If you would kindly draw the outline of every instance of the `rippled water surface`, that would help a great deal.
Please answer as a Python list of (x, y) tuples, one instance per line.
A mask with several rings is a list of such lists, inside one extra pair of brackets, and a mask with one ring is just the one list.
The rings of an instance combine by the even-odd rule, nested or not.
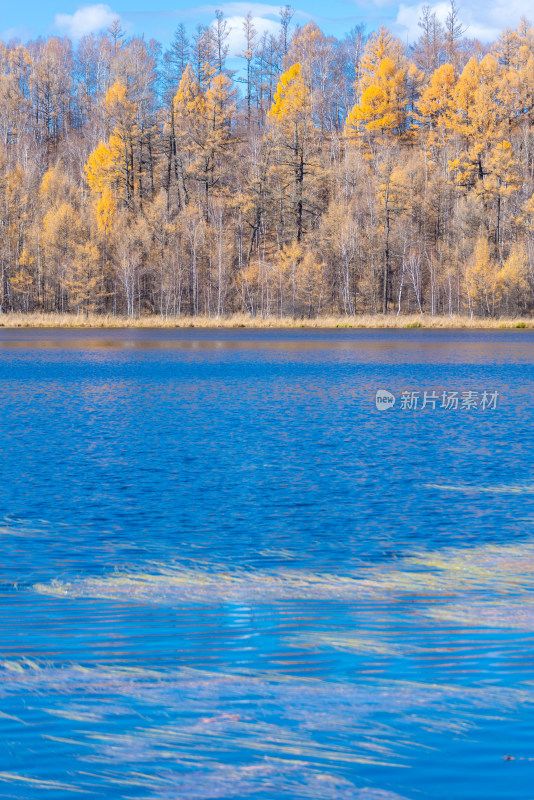
[[(22, 330), (0, 330), (0, 798), (26, 799), (79, 797), (178, 800), (222, 798), (279, 800), (534, 800), (534, 443), (534, 334), (529, 331)], [(402, 409), (401, 392), (498, 391), (497, 409)], [(388, 389), (397, 399), (394, 409), (376, 411), (375, 390)]]

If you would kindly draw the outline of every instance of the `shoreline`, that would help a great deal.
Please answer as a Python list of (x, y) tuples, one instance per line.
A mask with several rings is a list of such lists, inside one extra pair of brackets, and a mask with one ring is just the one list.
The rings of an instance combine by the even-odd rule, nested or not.
[(78, 329), (115, 328), (192, 328), (309, 329), (511, 329), (534, 329), (534, 318), (511, 317), (507, 318), (474, 318), (458, 315), (449, 316), (364, 314), (356, 316), (327, 315), (310, 319), (287, 317), (254, 317), (241, 313), (217, 317), (199, 316), (195, 317), (185, 316), (163, 318), (159, 315), (149, 315), (133, 318), (99, 314), (82, 315), (54, 313), (10, 313), (0, 314), (0, 328), (10, 329), (21, 328), (69, 328)]

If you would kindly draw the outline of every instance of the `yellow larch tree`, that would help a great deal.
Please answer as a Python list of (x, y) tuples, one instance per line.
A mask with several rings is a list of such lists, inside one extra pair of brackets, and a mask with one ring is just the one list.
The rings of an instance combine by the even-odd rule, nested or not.
[(514, 313), (521, 312), (525, 307), (525, 298), (529, 289), (529, 262), (527, 250), (523, 243), (519, 242), (515, 242), (512, 247), (509, 254), (497, 276), (498, 285), (501, 293), (506, 299), (508, 313)]
[(505, 201), (521, 188), (522, 182), (518, 162), (515, 156), (510, 142), (504, 140), (489, 148), (484, 167), (484, 179), (475, 186), (475, 193), (482, 199), (488, 218), (490, 205), (495, 207), (494, 239), (496, 244), (500, 243), (502, 239), (503, 213)]
[(410, 127), (411, 117), (418, 87), (423, 78), (413, 63), (409, 62), (404, 53), (404, 49), (400, 41), (391, 35), (385, 28), (381, 27), (378, 33), (372, 35), (366, 45), (360, 64), (356, 84), (358, 100), (348, 115), (345, 125), (345, 137), (352, 138), (365, 131), (373, 133), (405, 135)]
[(223, 73), (211, 77), (207, 89), (203, 90), (200, 86), (192, 68), (189, 64), (182, 76), (174, 101), (177, 143), (188, 156), (188, 163), (183, 176), (193, 179), (202, 189), (205, 216), (209, 215), (209, 197), (212, 189), (220, 183), (221, 175), (229, 165), (223, 161), (235, 139), (232, 129), (232, 119), (236, 111), (235, 92), (230, 79)]
[(383, 267), (381, 281), (381, 297), (382, 313), (387, 314), (390, 297), (392, 270), (391, 235), (394, 221), (404, 210), (407, 204), (407, 198), (409, 191), (409, 180), (407, 172), (401, 165), (395, 165), (391, 158), (387, 158), (381, 166), (378, 173), (377, 200), (383, 231)]
[(386, 57), (381, 60), (374, 74), (374, 81), (363, 90), (360, 102), (354, 106), (347, 118), (345, 125), (345, 135), (348, 136), (361, 130), (374, 131), (401, 134), (405, 133), (407, 128), (408, 104), (408, 90), (407, 73), (404, 68), (396, 68), (395, 63), (392, 59)]
[(100, 301), (105, 295), (100, 265), (101, 259), (98, 247), (90, 241), (81, 241), (75, 245), (73, 257), (66, 275), (65, 282), (69, 298), (69, 307), (75, 309), (77, 313), (83, 313), (87, 317), (89, 313), (99, 310)]
[(433, 145), (438, 144), (442, 146), (446, 143), (449, 124), (453, 107), (453, 95), (455, 83), (454, 67), (450, 64), (444, 64), (436, 69), (431, 76), (428, 84), (421, 94), (418, 104), (418, 117), (428, 135), (428, 144)]
[(173, 100), (173, 110), (176, 147), (181, 154), (176, 161), (175, 168), (180, 171), (179, 183), (183, 194), (183, 203), (187, 204), (189, 200), (188, 185), (186, 179), (186, 173), (195, 172), (198, 146), (204, 139), (203, 124), (206, 112), (205, 97), (191, 64), (188, 64), (182, 75), (176, 94)]
[[(117, 210), (121, 207), (132, 208), (140, 178), (135, 179), (135, 167), (136, 105), (129, 99), (126, 87), (116, 81), (108, 90), (104, 102), (104, 107), (109, 124), (113, 131), (106, 142), (100, 142), (88, 158), (85, 167), (86, 179), (95, 200), (95, 211), (99, 230), (104, 233), (110, 232)], [(138, 165), (138, 170), (142, 170), (142, 165)]]
[(392, 60), (397, 68), (403, 65), (405, 60), (404, 48), (400, 40), (394, 36), (382, 25), (378, 32), (373, 32), (367, 41), (359, 66), (359, 73), (361, 85), (356, 86), (360, 95), (366, 87), (372, 83), (374, 76), (379, 65), (384, 58), (388, 58)]
[(142, 163), (136, 163), (136, 153), (137, 139), (139, 131), (137, 121), (137, 106), (129, 97), (127, 87), (119, 82), (115, 82), (107, 92), (104, 102), (104, 107), (109, 125), (112, 126), (112, 133), (109, 140), (109, 146), (113, 154), (117, 157), (118, 165), (121, 175), (122, 190), (124, 203), (127, 207), (131, 206), (138, 191), (141, 179)]
[(19, 162), (10, 168), (6, 152), (0, 143), (0, 310), (5, 310), (9, 303), (10, 289), (22, 292), (21, 299), (27, 300), (27, 292), (37, 284), (32, 273), (32, 267), (35, 261), (35, 250), (33, 236), (36, 227), (32, 225), (32, 212), (35, 202), (28, 180), (28, 174)]
[(471, 257), (466, 263), (465, 274), (465, 280), (470, 313), (472, 317), (475, 310), (483, 316), (494, 314), (498, 288), (498, 272), (497, 265), (492, 255), (486, 234), (482, 231), (477, 238)]
[(49, 209), (43, 219), (41, 229), (41, 248), (47, 266), (49, 278), (55, 289), (55, 306), (57, 310), (68, 311), (67, 279), (75, 260), (76, 249), (81, 240), (81, 222), (77, 211), (69, 202), (63, 202)]
[(98, 145), (90, 156), (85, 166), (86, 178), (95, 200), (95, 211), (97, 220), (98, 230), (105, 234), (110, 234), (117, 209), (117, 202), (118, 186), (121, 178), (122, 148), (120, 140), (112, 134), (108, 144), (102, 142)]
[(479, 63), (475, 57), (470, 58), (456, 84), (453, 95), (453, 105), (450, 121), (450, 130), (460, 135), (462, 148), (457, 157), (450, 162), (451, 175), (459, 187), (470, 188), (485, 177), (485, 158), (498, 133), (501, 119), (498, 98), (499, 65), (494, 56), (489, 54)]
[(300, 63), (291, 66), (280, 78), (268, 117), (272, 133), (279, 144), (281, 153), (278, 167), (282, 174), (282, 182), (292, 187), (291, 203), (295, 221), (295, 236), (297, 244), (301, 241), (304, 230), (304, 219), (307, 183), (306, 179), (315, 167), (312, 158), (313, 136), (315, 129), (311, 101), (311, 92), (305, 81)]

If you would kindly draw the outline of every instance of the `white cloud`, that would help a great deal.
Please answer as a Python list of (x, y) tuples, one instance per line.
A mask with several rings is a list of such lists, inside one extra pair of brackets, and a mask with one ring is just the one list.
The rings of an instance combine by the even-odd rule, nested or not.
[[(243, 29), (243, 23), (246, 16), (235, 16), (225, 17), (228, 24), (229, 36), (228, 40), (229, 52), (230, 57), (241, 56), (246, 48), (246, 42)], [(280, 30), (280, 23), (274, 20), (267, 19), (259, 16), (252, 16), (252, 22), (258, 34), (256, 42), (259, 38), (265, 31), (276, 36)]]
[(61, 31), (72, 39), (77, 40), (88, 34), (96, 32), (108, 27), (119, 15), (113, 11), (108, 5), (99, 3), (82, 7), (72, 14), (56, 14), (54, 22), (54, 27)]
[(13, 39), (14, 40), (20, 39), (23, 42), (29, 39), (32, 35), (32, 31), (28, 28), (23, 25), (16, 26), (6, 29), (0, 33), (0, 40), (6, 43)]
[[(531, 0), (465, 0), (459, 3), (459, 17), (462, 23), (467, 27), (466, 36), (470, 38), (477, 38), (484, 42), (494, 41), (505, 27), (516, 27), (522, 16), (534, 16)], [(423, 5), (430, 4), (440, 20), (444, 22), (450, 7), (449, 2), (429, 3), (422, 2), (412, 5), (400, 4), (393, 28), (398, 35), (412, 42), (418, 38), (421, 32), (417, 25)]]

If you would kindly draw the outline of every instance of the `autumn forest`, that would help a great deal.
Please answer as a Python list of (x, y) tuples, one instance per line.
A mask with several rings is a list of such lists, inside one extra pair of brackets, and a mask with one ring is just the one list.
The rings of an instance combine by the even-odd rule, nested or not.
[(418, 40), (407, 46), (385, 28), (369, 33), (359, 26), (340, 39), (324, 35), (314, 23), (295, 28), (290, 7), (281, 8), (278, 34), (257, 32), (250, 14), (243, 23), (243, 50), (230, 59), (228, 23), (219, 11), (212, 25), (189, 30), (180, 24), (168, 49), (153, 41), (127, 37), (118, 20), (105, 32), (73, 43), (64, 37), (0, 44), (0, 310), (115, 314), (135, 318), (145, 314), (221, 316), (242, 311), (256, 318), (368, 313), (454, 315), (489, 318), (534, 312), (534, 29), (526, 19), (488, 45), (469, 38), (454, 2), (443, 24), (429, 6), (422, 9)]

